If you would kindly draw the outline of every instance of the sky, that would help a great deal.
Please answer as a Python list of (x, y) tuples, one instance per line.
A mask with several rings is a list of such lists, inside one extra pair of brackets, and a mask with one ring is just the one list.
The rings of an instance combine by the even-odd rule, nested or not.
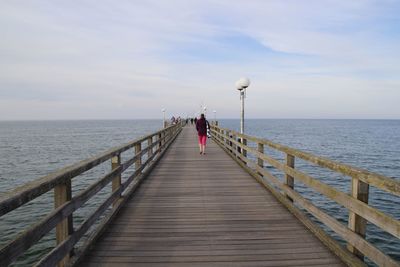
[(0, 0), (0, 120), (113, 119), (137, 119), (160, 118), (165, 107), (167, 116), (195, 116), (204, 105), (210, 117), (215, 109), (217, 118), (238, 118), (240, 114), (239, 92), (235, 88), (235, 82), (243, 76), (251, 80), (245, 99), (246, 118), (375, 119), (400, 119), (400, 1), (384, 0), (318, 0), (312, 1), (284, 0), (270, 1), (244, 0), (196, 1), (184, 0), (152, 1), (118, 0), (77, 1), (41, 0)]

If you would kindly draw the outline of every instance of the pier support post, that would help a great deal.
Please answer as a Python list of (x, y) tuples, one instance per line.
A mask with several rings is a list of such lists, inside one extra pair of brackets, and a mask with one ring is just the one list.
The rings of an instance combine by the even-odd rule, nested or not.
[[(352, 180), (351, 193), (352, 197), (356, 198), (356, 199), (368, 204), (369, 192), (369, 184), (363, 182), (358, 179), (353, 177)], [(366, 234), (367, 221), (365, 219), (353, 212), (349, 211), (348, 227), (353, 231), (364, 238), (365, 238)], [(349, 251), (362, 260), (364, 260), (364, 255), (358, 250), (354, 247), (349, 244), (348, 243), (347, 247)]]
[[(258, 143), (258, 152), (265, 154), (264, 153), (264, 144), (260, 143)], [(257, 161), (258, 166), (261, 166), (259, 167), (264, 168), (264, 161), (260, 158), (258, 158)], [(263, 174), (259, 172), (258, 173), (262, 178), (263, 176)]]
[[(70, 179), (64, 183), (55, 186), (54, 191), (54, 199), (55, 209), (62, 205), (71, 200), (72, 196), (71, 183)], [(72, 214), (60, 222), (56, 227), (56, 239), (58, 245), (68, 238), (73, 232), (73, 219)], [(66, 266), (70, 258), (71, 254), (72, 253), (68, 253), (57, 265), (58, 267), (62, 267)]]
[[(295, 166), (295, 157), (293, 155), (287, 154), (286, 157), (286, 165), (289, 167), (294, 168)], [(294, 178), (291, 176), (287, 174), (285, 174), (285, 184), (292, 189), (294, 189)], [(293, 201), (294, 200), (287, 195), (286, 196), (289, 200), (293, 202)]]
[[(137, 170), (141, 167), (142, 163), (142, 156), (141, 156), (136, 160), (135, 165), (135, 170)], [(141, 152), (141, 143), (139, 143), (135, 145), (135, 155), (136, 155)]]
[[(112, 181), (112, 192), (114, 192), (119, 189), (119, 188), (121, 185), (121, 174), (120, 174), (116, 176), (115, 176)], [(117, 168), (121, 165), (121, 156), (119, 155), (117, 155), (111, 158), (111, 166), (112, 170), (116, 169)], [(113, 204), (114, 205), (116, 204), (117, 200), (115, 200)]]

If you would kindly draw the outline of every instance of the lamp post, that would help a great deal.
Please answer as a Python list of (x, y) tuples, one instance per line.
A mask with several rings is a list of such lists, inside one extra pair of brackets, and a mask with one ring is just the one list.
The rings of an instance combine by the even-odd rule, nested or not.
[(216, 110), (213, 110), (214, 116), (214, 120), (216, 123)]
[(235, 83), (237, 90), (241, 91), (240, 92), (241, 106), (241, 116), (240, 129), (240, 133), (243, 134), (244, 132), (244, 101), (246, 89), (250, 84), (250, 80), (247, 78), (241, 78)]
[(161, 111), (163, 112), (163, 127), (164, 129), (166, 125), (165, 124), (165, 111), (166, 111), (164, 107)]

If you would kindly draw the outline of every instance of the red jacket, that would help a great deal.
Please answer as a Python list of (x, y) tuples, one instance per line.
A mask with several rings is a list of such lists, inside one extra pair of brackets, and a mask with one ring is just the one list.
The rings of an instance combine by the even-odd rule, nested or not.
[(198, 135), (201, 136), (207, 135), (207, 130), (209, 126), (208, 125), (208, 121), (206, 119), (202, 119), (202, 118), (198, 120), (196, 124), (196, 128), (198, 132)]

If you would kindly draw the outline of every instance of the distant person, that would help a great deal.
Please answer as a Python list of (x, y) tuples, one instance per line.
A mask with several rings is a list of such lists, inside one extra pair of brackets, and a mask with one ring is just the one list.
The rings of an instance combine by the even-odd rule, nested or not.
[(193, 123), (194, 119), (192, 118), (189, 120), (191, 121), (191, 125), (193, 125)]
[(194, 120), (194, 124), (197, 125), (197, 117), (195, 117)]
[(209, 127), (208, 124), (209, 126), (208, 122), (205, 117), (202, 113), (200, 119), (196, 121), (196, 129), (198, 133), (198, 137), (200, 153), (201, 154), (205, 155), (206, 142), (207, 138), (207, 131)]

